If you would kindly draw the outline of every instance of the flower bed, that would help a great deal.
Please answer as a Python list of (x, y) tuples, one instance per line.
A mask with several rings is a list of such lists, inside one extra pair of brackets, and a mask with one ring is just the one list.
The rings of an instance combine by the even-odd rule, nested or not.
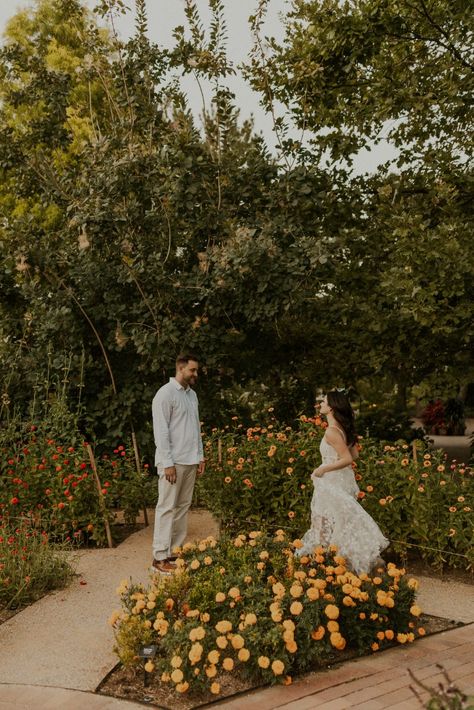
[[(73, 444), (51, 437), (48, 431), (32, 426), (29, 431), (3, 447), (0, 459), (0, 520), (4, 517), (29, 518), (36, 527), (41, 526), (49, 531), (50, 535), (86, 543), (90, 540), (102, 545), (106, 539), (103, 514), (96, 483), (92, 474), (91, 464), (84, 442), (79, 439)], [(110, 454), (102, 456), (97, 462), (102, 496), (109, 520), (113, 519), (113, 510), (119, 508), (124, 511), (125, 522), (133, 522), (143, 505), (152, 498), (153, 481), (146, 467), (142, 473), (137, 471), (133, 452), (121, 445)]]
[[(392, 445), (360, 438), (360, 457), (354, 465), (356, 478), (361, 489), (360, 500), (392, 543), (392, 550), (399, 555), (414, 549), (427, 561), (438, 566), (445, 564), (471, 570), (474, 562), (474, 544), (472, 528), (472, 511), (474, 507), (474, 486), (472, 469), (460, 464), (447, 465), (443, 451), (430, 451), (425, 442), (414, 442), (414, 447), (402, 442)], [(236, 532), (256, 527), (274, 530), (278, 527), (285, 528), (290, 535), (299, 536), (309, 527), (310, 502), (313, 490), (310, 474), (320, 461), (319, 446), (326, 425), (319, 418), (311, 419), (304, 417), (297, 428), (288, 427), (278, 432), (272, 424), (243, 431), (236, 421), (233, 430), (214, 430), (205, 442), (208, 470), (199, 482), (199, 495), (224, 529)]]
[(195, 545), (186, 545), (180, 554), (177, 573), (168, 579), (156, 576), (148, 588), (123, 581), (118, 591), (122, 601), (122, 610), (114, 613), (110, 621), (115, 630), (117, 654), (125, 666), (138, 667), (141, 662), (138, 655), (141, 645), (157, 644), (157, 656), (145, 664), (145, 669), (179, 694), (198, 692), (219, 695), (226, 674), (234, 674), (248, 682), (263, 683), (290, 682), (294, 674), (304, 671), (347, 648), (360, 653), (374, 652), (392, 643), (410, 643), (425, 630), (418, 623), (420, 610), (414, 602), (416, 582), (407, 578), (403, 570), (392, 564), (372, 576), (351, 574), (335, 549), (317, 549), (312, 557), (295, 557), (295, 551), (302, 543), (298, 540), (291, 542), (280, 529), (274, 536), (256, 531), (217, 541), (210, 537)]

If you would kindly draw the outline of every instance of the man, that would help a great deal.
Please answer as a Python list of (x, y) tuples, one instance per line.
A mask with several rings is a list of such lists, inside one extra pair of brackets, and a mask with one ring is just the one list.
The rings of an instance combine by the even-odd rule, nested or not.
[(153, 569), (168, 576), (175, 568), (172, 550), (183, 545), (187, 532), (187, 516), (192, 500), (196, 476), (204, 474), (205, 464), (201, 435), (197, 395), (192, 388), (196, 384), (198, 376), (198, 360), (194, 355), (183, 353), (176, 358), (176, 377), (171, 377), (168, 383), (160, 388), (153, 399), (152, 408), (154, 436), (156, 446), (155, 463), (158, 469), (158, 502), (156, 507), (153, 546)]

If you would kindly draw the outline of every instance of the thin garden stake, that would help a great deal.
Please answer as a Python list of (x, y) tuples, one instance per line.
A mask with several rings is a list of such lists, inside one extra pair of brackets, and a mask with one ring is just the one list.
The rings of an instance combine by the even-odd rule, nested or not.
[(113, 548), (113, 541), (105, 503), (100, 480), (97, 471), (95, 459), (90, 444), (87, 444), (86, 447), (88, 452), (93, 473), (96, 484), (99, 500), (99, 504), (103, 517), (107, 538), (109, 548)]
[[(138, 447), (136, 438), (135, 431), (132, 431), (131, 438), (132, 436), (132, 442), (135, 456), (136, 468), (139, 475), (141, 477), (141, 472), (140, 459)], [(144, 520), (145, 526), (148, 526), (149, 524), (148, 514), (146, 506), (146, 502), (144, 502), (143, 507)]]

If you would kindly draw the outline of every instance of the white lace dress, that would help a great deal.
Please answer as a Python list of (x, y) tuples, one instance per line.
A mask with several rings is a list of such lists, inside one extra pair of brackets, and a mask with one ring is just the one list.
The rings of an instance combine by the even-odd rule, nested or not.
[[(380, 553), (388, 546), (389, 542), (383, 535), (376, 523), (358, 502), (357, 497), (359, 491), (351, 465), (337, 470), (329, 471), (319, 478), (313, 478), (314, 491), (311, 503), (311, 527), (302, 538), (303, 547), (298, 550), (298, 555), (312, 555), (316, 546), (336, 545), (340, 555), (344, 557), (349, 567), (357, 574), (369, 573), (380, 557)], [(320, 447), (323, 465), (338, 461), (338, 453), (323, 437)]]

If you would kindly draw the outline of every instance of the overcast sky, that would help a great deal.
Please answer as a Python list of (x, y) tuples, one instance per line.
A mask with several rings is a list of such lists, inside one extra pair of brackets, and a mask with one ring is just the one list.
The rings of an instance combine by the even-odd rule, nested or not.
[[(228, 33), (228, 57), (236, 65), (244, 61), (247, 57), (252, 41), (247, 19), (255, 10), (258, 0), (224, 0)], [(168, 47), (172, 44), (172, 29), (178, 25), (185, 24), (184, 0), (147, 0), (150, 39)], [(270, 147), (274, 145), (271, 119), (259, 105), (259, 99), (240, 76), (228, 78), (227, 84), (234, 93), (243, 118), (254, 115), (255, 129), (263, 134), (267, 143)], [(283, 35), (281, 16), (290, 4), (290, 0), (270, 0), (268, 13), (264, 33), (280, 39)], [(373, 169), (378, 162), (385, 160), (392, 151), (382, 146), (370, 153), (365, 152), (357, 161), (357, 173)], [(20, 9), (34, 4), (34, 0), (0, 0), (0, 30), (2, 34), (8, 18)], [(197, 115), (201, 112), (202, 104), (200, 93), (195, 81), (192, 77), (184, 77), (183, 88), (187, 92), (191, 106)], [(117, 28), (122, 36), (128, 36), (134, 30), (134, 13), (132, 11), (117, 21)], [(197, 0), (197, 5), (205, 25), (209, 17), (208, 0)], [(94, 7), (94, 0), (86, 0), (90, 7)], [(128, 0), (127, 5), (134, 6), (134, 0)]]

